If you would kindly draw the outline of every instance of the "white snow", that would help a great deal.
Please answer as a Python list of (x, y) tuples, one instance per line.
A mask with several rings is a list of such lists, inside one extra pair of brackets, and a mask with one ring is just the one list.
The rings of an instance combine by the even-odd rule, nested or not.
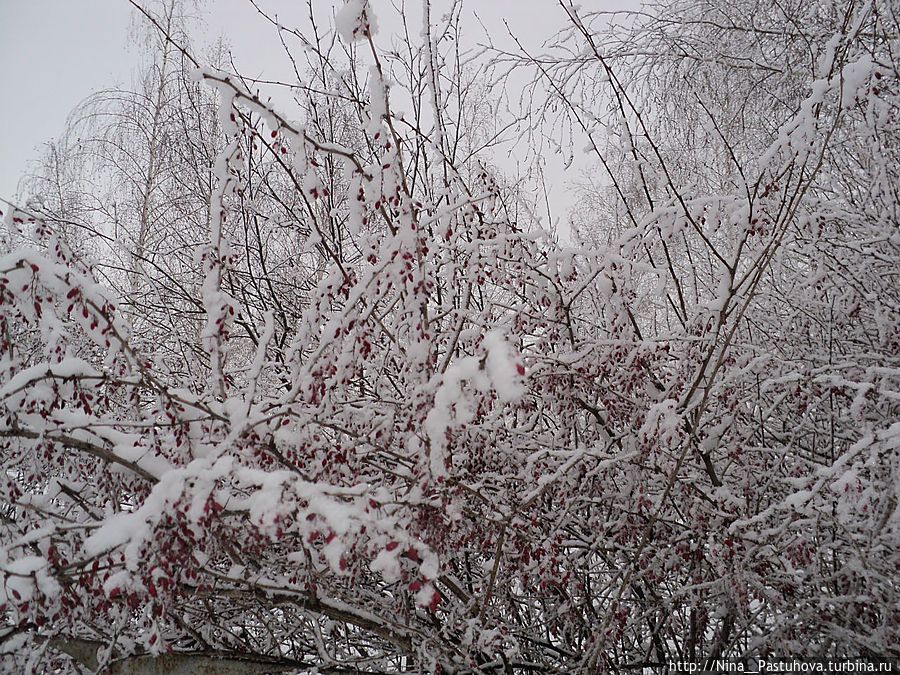
[(492, 385), (501, 400), (511, 402), (520, 400), (525, 392), (525, 387), (519, 370), (524, 368), (505, 339), (502, 332), (498, 330), (492, 330), (485, 335), (484, 344), (487, 350), (486, 369)]
[(335, 16), (335, 27), (340, 38), (346, 42), (351, 43), (366, 39), (366, 32), (373, 35), (378, 31), (374, 15), (367, 0), (348, 0)]

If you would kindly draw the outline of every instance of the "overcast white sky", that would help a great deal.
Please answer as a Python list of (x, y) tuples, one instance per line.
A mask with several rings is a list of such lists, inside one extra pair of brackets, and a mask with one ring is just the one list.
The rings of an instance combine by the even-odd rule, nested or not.
[(131, 12), (127, 3), (119, 0), (0, 0), (0, 196), (9, 197), (15, 192), (16, 183), (28, 160), (36, 158), (38, 146), (62, 132), (67, 112), (92, 91), (128, 81), (130, 65), (126, 56), (127, 31)]
[[(62, 133), (69, 111), (93, 92), (118, 85), (127, 86), (137, 66), (138, 50), (131, 46), (133, 11), (128, 0), (0, 0), (0, 197), (13, 198), (19, 179), (40, 156), (43, 145)], [(223, 33), (232, 47), (237, 65), (246, 76), (268, 75), (280, 62), (281, 46), (270, 27), (261, 20), (247, 0), (202, 0), (199, 4), (205, 16), (205, 39), (212, 39)], [(563, 14), (556, 0), (468, 0), (463, 7), (468, 16), (475, 12), (496, 37), (505, 33), (504, 20), (529, 46), (536, 47), (563, 23)], [(279, 14), (285, 25), (306, 13), (304, 0), (259, 0), (260, 5)], [(388, 26), (381, 22), (381, 32), (390, 31), (391, 0), (371, 0), (378, 16), (387, 18)], [(317, 11), (331, 12), (335, 0), (314, 0)], [(630, 3), (634, 0), (604, 0), (604, 10)], [(407, 0), (407, 5), (419, 12), (420, 0)], [(480, 39), (478, 24), (473, 22), (472, 40)], [(151, 7), (154, 0), (144, 0)]]

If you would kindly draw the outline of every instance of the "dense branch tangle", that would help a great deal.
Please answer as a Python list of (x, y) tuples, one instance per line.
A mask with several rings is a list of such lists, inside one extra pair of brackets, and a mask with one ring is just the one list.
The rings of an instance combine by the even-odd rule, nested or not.
[[(556, 242), (541, 229), (524, 186), (506, 184), (487, 151), (514, 123), (485, 112), (485, 62), (460, 51), (461, 7), (420, 31), (402, 18), (405, 48), (383, 51), (367, 3), (353, 1), (340, 11), (335, 32), (320, 29), (310, 4), (310, 32), (277, 27), (299, 80), (297, 111), (280, 114), (249, 81), (220, 67), (187, 71), (193, 56), (181, 33), (152, 11), (171, 78), (149, 82), (147, 148), (134, 138), (89, 163), (101, 175), (109, 157), (154, 158), (130, 196), (109, 189), (115, 208), (83, 208), (89, 176), (77, 175), (50, 199), (9, 211), (10, 251), (0, 260), (2, 503), (2, 659), (45, 669), (215, 664), (241, 673), (320, 668), (320, 672), (570, 672), (649, 667), (677, 658), (896, 654), (896, 463), (900, 327), (891, 261), (896, 259), (897, 80), (894, 18), (880, 4), (812, 9), (798, 37), (799, 7), (768, 8), (762, 30), (706, 5), (680, 2), (605, 36), (598, 19), (562, 2), (559, 53), (517, 54), (515, 68), (534, 68), (533, 102), (547, 95), (548, 108), (517, 113), (535, 124), (533, 137), (580, 129), (606, 176), (574, 211), (575, 247)], [(718, 53), (732, 42), (752, 57), (752, 69)], [(294, 60), (295, 39), (308, 63)]]

